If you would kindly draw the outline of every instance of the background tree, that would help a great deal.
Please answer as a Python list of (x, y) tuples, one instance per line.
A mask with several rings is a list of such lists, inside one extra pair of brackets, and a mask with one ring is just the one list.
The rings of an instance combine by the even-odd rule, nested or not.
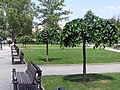
[(42, 32), (42, 34), (46, 34), (41, 36), (43, 36), (43, 39), (45, 35), (45, 39), (46, 38), (44, 43), (46, 44), (46, 60), (48, 63), (48, 49), (49, 41), (50, 41), (54, 39), (48, 38), (50, 35), (51, 33), (52, 35), (51, 30), (55, 30), (52, 32), (56, 32), (57, 29), (57, 31), (62, 29), (60, 28), (58, 23), (60, 22), (58, 21), (66, 20), (70, 17), (64, 15), (68, 15), (70, 12), (71, 11), (63, 10), (64, 5), (65, 7), (64, 2), (64, 0), (38, 0), (39, 2), (39, 6), (37, 6), (38, 14), (39, 14), (38, 17), (41, 22), (42, 23), (45, 31)]
[(25, 45), (25, 49), (26, 48), (26, 44), (32, 42), (32, 40), (31, 36), (26, 35), (24, 36), (18, 37), (17, 40), (18, 43), (23, 43), (21, 44)]
[(60, 39), (60, 34), (57, 30), (49, 29), (45, 29), (47, 30), (40, 31), (38, 34), (37, 44), (38, 43), (45, 43), (46, 45), (46, 60), (48, 63), (48, 44), (55, 44), (59, 43)]
[(0, 49), (2, 49), (2, 42), (4, 38), (3, 26), (4, 22), (4, 15), (2, 10), (0, 8)]
[(6, 38), (6, 34), (5, 36), (6, 32), (6, 30), (5, 19), (4, 12), (1, 8), (0, 11), (0, 30), (2, 34), (3, 40), (7, 39)]
[(31, 0), (13, 0), (9, 1), (7, 0), (3, 0), (2, 2), (2, 6), (1, 6), (4, 12), (5, 16), (5, 20), (6, 22), (9, 26), (9, 29), (8, 27), (10, 34), (11, 32), (12, 40), (14, 40), (17, 36), (21, 35), (26, 34), (24, 35), (28, 34), (31, 34), (32, 30), (31, 32), (32, 28), (32, 22), (34, 14), (33, 3), (32, 4)]
[[(87, 43), (91, 42), (95, 43), (95, 47), (97, 47), (102, 43), (104, 44), (109, 43), (113, 41), (116, 41), (117, 39), (117, 35), (116, 37), (117, 31), (117, 27), (116, 29), (115, 25), (106, 20), (100, 18), (94, 15), (91, 10), (89, 11), (85, 14), (83, 20), (82, 18), (80, 19), (75, 19), (69, 22), (65, 25), (61, 35), (61, 46), (70, 47), (76, 47), (77, 44), (81, 44), (82, 42), (83, 48), (83, 78), (85, 82), (86, 80), (86, 41)], [(111, 37), (112, 36), (110, 40), (110, 37), (106, 37), (109, 36), (109, 33)]]
[(119, 30), (119, 35), (118, 33), (119, 39), (120, 42), (120, 15), (116, 16), (115, 16), (112, 18), (108, 20), (110, 21), (116, 25)]

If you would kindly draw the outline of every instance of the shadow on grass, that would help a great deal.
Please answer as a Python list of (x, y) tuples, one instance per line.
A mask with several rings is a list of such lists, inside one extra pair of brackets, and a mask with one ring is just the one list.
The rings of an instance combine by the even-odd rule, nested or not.
[[(89, 82), (101, 80), (113, 80), (114, 78), (109, 76), (98, 74), (87, 74), (86, 77), (86, 82)], [(67, 80), (73, 82), (82, 82), (80, 83), (84, 82), (83, 78), (83, 74), (77, 74), (75, 75), (68, 75), (64, 77), (64, 80)]]
[[(58, 60), (62, 60), (62, 58), (49, 58), (49, 60), (48, 58), (49, 62), (55, 61)], [(46, 58), (39, 58), (40, 61), (46, 62)]]

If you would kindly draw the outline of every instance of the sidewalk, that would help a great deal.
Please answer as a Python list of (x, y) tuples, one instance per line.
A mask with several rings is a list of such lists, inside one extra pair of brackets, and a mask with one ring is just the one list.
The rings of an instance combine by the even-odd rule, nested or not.
[(105, 50), (107, 50), (115, 52), (120, 52), (120, 50), (118, 50), (111, 48), (105, 48)]
[(12, 83), (12, 68), (15, 68), (19, 71), (24, 71), (26, 67), (25, 65), (12, 65), (11, 59), (10, 50), (9, 46), (3, 46), (3, 50), (0, 50), (0, 90), (13, 90), (12, 86), (13, 88)]
[(11, 76), (11, 70), (12, 66), (10, 62), (10, 52), (7, 48), (6, 50), (6, 47), (3, 47), (3, 50), (0, 50), (0, 90), (12, 90)]
[[(40, 65), (41, 70), (42, 68), (43, 75), (61, 75), (76, 74), (82, 74), (83, 73), (82, 69), (83, 70), (82, 68), (83, 66), (79, 64), (75, 64), (77, 65)], [(112, 63), (106, 64), (108, 63), (104, 64), (87, 64), (87, 73), (109, 73), (116, 72), (120, 72), (120, 63)]]

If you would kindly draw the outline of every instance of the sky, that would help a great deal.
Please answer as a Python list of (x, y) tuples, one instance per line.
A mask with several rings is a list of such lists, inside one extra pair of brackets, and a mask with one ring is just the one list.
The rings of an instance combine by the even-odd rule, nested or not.
[[(85, 14), (88, 10), (92, 10), (93, 13), (98, 16), (102, 18), (113, 18), (111, 17), (120, 15), (120, 0), (65, 0), (65, 3), (64, 3), (66, 6), (62, 8), (69, 10), (67, 9), (70, 9), (70, 11), (74, 12), (68, 16), (70, 16), (69, 21), (70, 21), (77, 18), (83, 18)], [(38, 3), (37, 0), (32, 0), (33, 2)], [(35, 19), (34, 19), (34, 21), (39, 21)], [(61, 22), (64, 24), (67, 22)]]

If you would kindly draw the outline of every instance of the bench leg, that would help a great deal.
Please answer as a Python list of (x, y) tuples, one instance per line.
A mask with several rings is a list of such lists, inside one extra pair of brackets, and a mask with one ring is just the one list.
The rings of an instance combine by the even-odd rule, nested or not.
[(38, 77), (37, 84), (38, 89), (42, 90), (41, 89), (41, 77)]
[(16, 70), (14, 68), (12, 71), (12, 78), (13, 86), (13, 90), (17, 90), (18, 86), (17, 88), (17, 81), (16, 74)]
[(12, 80), (13, 84), (16, 78), (15, 79), (16, 71), (14, 68), (12, 71)]
[(17, 80), (18, 79), (14, 80), (13, 87), (14, 90), (17, 90)]
[(14, 57), (12, 55), (12, 64), (14, 64)]

